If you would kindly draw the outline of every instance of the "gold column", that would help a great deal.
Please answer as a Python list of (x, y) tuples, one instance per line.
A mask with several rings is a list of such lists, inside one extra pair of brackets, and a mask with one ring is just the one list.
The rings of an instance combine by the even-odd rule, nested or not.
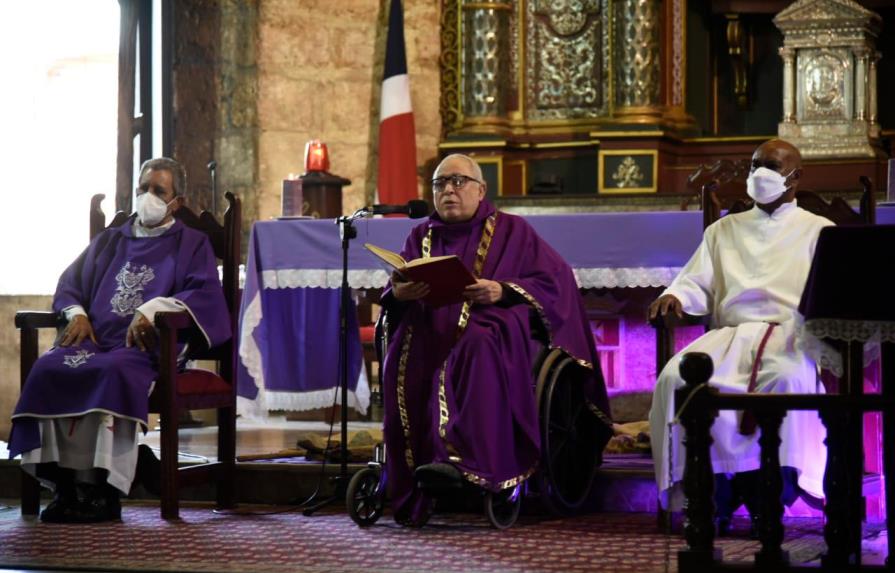
[(513, 5), (501, 0), (466, 0), (462, 5), (462, 48), (463, 90), (462, 99), (464, 126), (474, 132), (478, 126), (491, 127), (486, 131), (493, 132), (494, 125), (501, 126), (507, 125), (507, 109), (508, 91), (514, 87), (510, 79), (510, 19), (513, 9)]
[(624, 124), (647, 124), (684, 134), (695, 128), (695, 121), (686, 111), (686, 0), (615, 0), (611, 3), (612, 13), (613, 119)]
[(855, 75), (855, 116), (858, 121), (865, 121), (867, 118), (867, 100), (866, 96), (867, 82), (867, 74), (869, 55), (868, 50), (863, 48), (853, 50), (856, 64)]
[(614, 80), (615, 116), (626, 121), (649, 123), (661, 117), (661, 97), (660, 24), (662, 20), (659, 0), (619, 0), (614, 3), (614, 45), (613, 56), (615, 69)]
[(780, 47), (779, 52), (784, 64), (783, 77), (783, 123), (791, 123), (795, 122), (796, 105), (796, 86), (795, 49), (788, 47)]
[(868, 79), (869, 101), (869, 108), (868, 121), (872, 130), (877, 122), (878, 105), (877, 78), (877, 62), (880, 56), (879, 52), (873, 52), (869, 59)]

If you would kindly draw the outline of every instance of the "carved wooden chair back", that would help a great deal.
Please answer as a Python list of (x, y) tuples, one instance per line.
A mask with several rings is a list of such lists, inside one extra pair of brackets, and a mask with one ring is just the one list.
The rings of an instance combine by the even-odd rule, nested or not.
[(681, 204), (681, 210), (687, 210), (690, 204), (702, 205), (703, 190), (706, 185), (713, 182), (717, 185), (716, 191), (718, 200), (721, 204), (720, 208), (726, 210), (732, 201), (741, 198), (747, 198), (745, 182), (750, 169), (750, 161), (746, 159), (735, 160), (727, 159), (721, 159), (711, 164), (702, 164), (692, 173), (688, 177), (687, 186), (688, 194)]

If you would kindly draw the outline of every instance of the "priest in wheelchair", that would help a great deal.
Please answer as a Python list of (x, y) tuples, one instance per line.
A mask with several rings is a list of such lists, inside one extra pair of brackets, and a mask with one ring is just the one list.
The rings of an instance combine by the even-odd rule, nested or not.
[[(574, 434), (565, 435), (552, 454), (575, 467), (575, 456), (589, 459), (594, 471), (601, 461), (600, 453), (612, 432), (606, 393), (591, 332), (571, 268), (521, 217), (499, 212), (485, 199), (486, 187), (479, 165), (470, 157), (457, 154), (446, 157), (436, 169), (432, 183), (436, 213), (409, 233), (401, 253), (405, 260), (457, 254), (477, 281), (464, 289), (464, 302), (434, 308), (421, 300), (431, 288), (426, 283), (405, 281), (397, 273), (381, 298), (389, 333), (383, 372), (388, 488), (396, 522), (420, 526), (428, 517), (433, 502), (425, 483), (470, 483), (494, 494), (510, 491), (518, 497), (519, 486), (533, 474), (547, 472), (546, 442), (552, 439), (544, 417), (562, 407), (574, 410), (572, 425), (587, 429), (576, 436), (585, 443), (580, 451), (573, 450)], [(545, 345), (534, 339), (539, 329), (548, 351), (559, 352), (578, 374), (562, 389), (564, 405), (543, 406), (560, 391), (555, 379), (546, 391), (536, 383), (532, 368)], [(551, 488), (575, 482), (579, 492), (588, 490), (593, 471), (588, 467), (560, 484), (554, 475)]]
[[(689, 352), (709, 353), (715, 366), (710, 385), (728, 393), (823, 393), (814, 361), (804, 351), (799, 331), (800, 317), (797, 308), (806, 282), (820, 230), (834, 223), (800, 208), (794, 200), (802, 170), (800, 152), (788, 142), (773, 139), (759, 146), (753, 155), (746, 191), (756, 204), (748, 211), (726, 215), (706, 228), (701, 245), (667, 290), (649, 308), (650, 320), (711, 314), (711, 329), (670, 360), (658, 376), (649, 417), (656, 479), (662, 502), (676, 509), (680, 502), (680, 484), (684, 463), (683, 430), (676, 420), (674, 392), (684, 384), (679, 373), (680, 357)], [(754, 417), (748, 412), (721, 410), (713, 425), (711, 459), (715, 476), (716, 517), (719, 535), (728, 533), (732, 512), (743, 502), (756, 524), (759, 501), (757, 497), (760, 451)], [(790, 411), (782, 420), (780, 456), (784, 482), (783, 502), (790, 506), (801, 494), (809, 504), (823, 497), (822, 481), (826, 462), (825, 431), (815, 411)]]
[(157, 375), (158, 361), (154, 315), (163, 311), (189, 311), (211, 348), (230, 338), (229, 316), (218, 275), (214, 253), (206, 236), (172, 217), (182, 202), (187, 178), (183, 166), (169, 158), (154, 158), (142, 164), (136, 196), (136, 215), (123, 225), (102, 231), (60, 277), (53, 301), (53, 309), (68, 322), (52, 349), (38, 359), (28, 377), (15, 410), (9, 448), (11, 456), (22, 455), (22, 467), (55, 493), (53, 501), (40, 513), (41, 520), (51, 522), (93, 522), (120, 519), (119, 493), (128, 493), (135, 476), (138, 454), (138, 428), (146, 430), (149, 396)]

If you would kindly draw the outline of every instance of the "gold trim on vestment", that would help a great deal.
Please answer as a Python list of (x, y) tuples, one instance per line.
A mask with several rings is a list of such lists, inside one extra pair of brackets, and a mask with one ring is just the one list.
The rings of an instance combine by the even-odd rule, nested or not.
[[(537, 311), (542, 322), (547, 332), (549, 349), (559, 349), (570, 357), (581, 366), (593, 371), (594, 367), (591, 362), (576, 357), (566, 349), (553, 344), (551, 328), (550, 323), (543, 308), (535, 298), (522, 287), (515, 283), (505, 282), (504, 284), (525, 298), (528, 303)], [(602, 423), (611, 428), (613, 427), (613, 421), (597, 406), (586, 399), (586, 404), (588, 408)]]
[(429, 228), (427, 234), (423, 239), (421, 248), (422, 254), (422, 258), (426, 259), (430, 258), (431, 254), (432, 230), (433, 229)]
[(464, 478), (475, 485), (489, 489), (498, 491), (513, 487), (521, 483), (533, 475), (537, 468), (536, 462), (529, 470), (522, 474), (513, 478), (499, 482), (495, 484), (486, 479), (471, 472), (465, 471), (462, 472)]
[[(476, 257), (472, 273), (476, 280), (480, 278), (484, 265), (494, 234), (496, 225), (497, 213), (488, 217), (485, 223), (480, 241), (476, 251)], [(458, 323), (457, 340), (461, 336), (467, 325), (471, 309), (471, 302), (467, 300), (463, 302)]]
[(406, 367), (409, 355), (412, 334), (413, 330), (412, 326), (408, 326), (402, 344), (397, 376), (397, 397), (400, 419), (402, 425), (405, 441), (405, 461), (410, 469), (414, 469), (414, 463), (410, 439), (410, 429), (408, 413), (406, 406), (405, 385)]
[(445, 379), (446, 373), (446, 362), (441, 369), (439, 377), (439, 388), (438, 392), (439, 406), (439, 436), (444, 439), (446, 436), (446, 426), (449, 420), (449, 413), (447, 408)]
[(554, 345), (552, 337), (551, 324), (548, 319), (542, 305), (529, 293), (522, 287), (515, 283), (509, 282), (504, 282), (503, 284), (507, 286), (525, 298), (528, 303), (536, 310), (547, 332), (548, 340), (548, 349), (558, 348), (564, 352), (580, 365), (591, 370), (593, 369), (593, 364), (586, 360), (577, 357), (564, 348)]

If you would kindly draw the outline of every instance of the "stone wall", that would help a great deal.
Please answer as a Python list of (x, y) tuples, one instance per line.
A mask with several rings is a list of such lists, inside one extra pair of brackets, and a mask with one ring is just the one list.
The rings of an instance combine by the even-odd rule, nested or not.
[[(299, 3), (289, 0), (263, 0), (259, 2), (257, 55), (258, 75), (258, 219), (264, 219), (279, 214), (282, 180), (290, 174), (302, 172), (304, 144), (310, 139), (319, 138), (329, 146), (332, 172), (352, 180), (343, 197), (343, 211), (348, 212), (371, 200), (375, 190), (381, 73), (383, 68), (389, 0), (310, 0)], [(439, 100), (439, 0), (405, 0), (404, 5), (408, 64), (417, 132), (417, 160), (422, 178), (428, 176), (426, 164), (435, 159), (440, 131)]]
[[(315, 137), (328, 143), (332, 172), (353, 181), (344, 191), (343, 210), (348, 212), (372, 200), (376, 184), (380, 86), (384, 63), (389, 0), (187, 0), (177, 3), (174, 57), (175, 156), (186, 165), (191, 180), (190, 205), (199, 209), (211, 207), (211, 182), (206, 165), (213, 158), (217, 161), (218, 213), (223, 210), (223, 191), (233, 191), (243, 199), (244, 232), (255, 222), (280, 214), (282, 179), (303, 172), (304, 144)], [(440, 131), (439, 95), (440, 0), (404, 0), (405, 36), (417, 135), (417, 161), (421, 182), (428, 179), (437, 156)]]

